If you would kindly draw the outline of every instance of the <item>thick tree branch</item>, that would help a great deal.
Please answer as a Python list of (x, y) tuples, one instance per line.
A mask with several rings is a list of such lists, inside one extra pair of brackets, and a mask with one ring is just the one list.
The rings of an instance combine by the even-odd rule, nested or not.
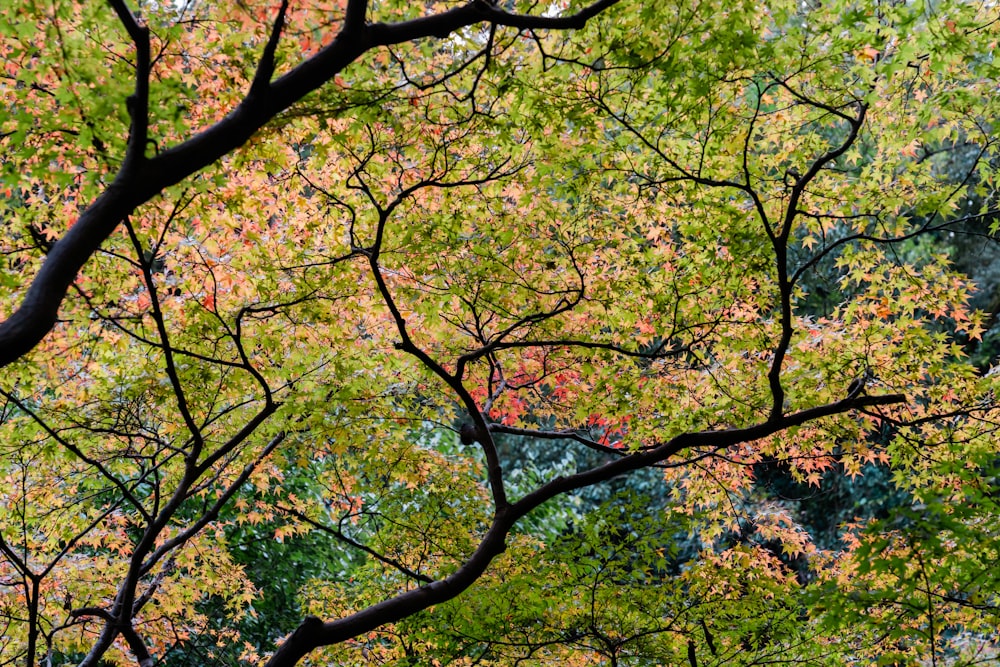
[(275, 57), (276, 51), (284, 25), (289, 3), (288, 0), (282, 0), (277, 16), (272, 26), (270, 35), (259, 62), (250, 90), (250, 95), (266, 94), (273, 76), (275, 67)]
[(370, 28), (376, 41), (385, 44), (395, 44), (427, 36), (446, 37), (460, 28), (477, 23), (489, 23), (494, 25), (512, 27), (523, 30), (566, 30), (581, 29), (589, 19), (616, 4), (620, 0), (599, 0), (572, 15), (551, 17), (512, 14), (495, 5), (483, 0), (471, 0), (464, 5), (439, 14), (390, 25), (372, 24)]
[(344, 28), (344, 32), (356, 32), (364, 29), (365, 26), (368, 4), (367, 0), (349, 0), (345, 9)]
[(134, 656), (139, 667), (153, 667), (154, 661), (145, 643), (140, 636), (132, 626), (130, 622), (126, 622), (122, 630), (122, 634), (129, 646), (130, 650)]
[(123, 0), (109, 0), (112, 7), (134, 43), (136, 54), (135, 70), (136, 74), (135, 91), (127, 100), (128, 111), (131, 119), (131, 124), (125, 159), (121, 171), (131, 170), (145, 159), (145, 148), (148, 140), (149, 82), (151, 62), (149, 28), (141, 25)]

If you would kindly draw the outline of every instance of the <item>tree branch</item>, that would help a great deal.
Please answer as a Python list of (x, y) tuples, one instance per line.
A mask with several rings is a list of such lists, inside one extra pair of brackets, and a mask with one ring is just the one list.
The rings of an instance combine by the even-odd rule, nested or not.
[(355, 33), (364, 29), (366, 20), (368, 3), (367, 0), (349, 0), (345, 9), (344, 26), (344, 32)]
[(110, 0), (110, 3), (134, 44), (136, 52), (136, 69), (135, 91), (127, 100), (127, 106), (131, 121), (130, 133), (127, 146), (125, 159), (121, 168), (123, 172), (136, 168), (145, 159), (145, 149), (148, 139), (149, 81), (151, 64), (149, 28), (140, 24), (123, 0)]
[(289, 0), (282, 0), (277, 16), (274, 21), (268, 41), (263, 52), (250, 88), (250, 95), (254, 95), (266, 93), (274, 73), (275, 65), (275, 54), (284, 25), (289, 4)]

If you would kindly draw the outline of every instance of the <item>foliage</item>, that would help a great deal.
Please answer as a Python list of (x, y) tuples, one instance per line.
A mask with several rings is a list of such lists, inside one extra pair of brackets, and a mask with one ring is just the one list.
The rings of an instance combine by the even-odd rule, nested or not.
[(996, 21), (990, 6), (967, 3), (638, 2), (491, 2), (147, 3), (32, 3), (0, 8), (3, 278), (0, 282), (0, 476), (0, 663), (59, 664), (556, 664), (961, 664), (997, 660), (996, 375), (979, 372), (966, 358), (985, 332), (985, 315), (969, 305), (977, 287), (940, 241), (954, 231), (981, 230), (995, 218)]

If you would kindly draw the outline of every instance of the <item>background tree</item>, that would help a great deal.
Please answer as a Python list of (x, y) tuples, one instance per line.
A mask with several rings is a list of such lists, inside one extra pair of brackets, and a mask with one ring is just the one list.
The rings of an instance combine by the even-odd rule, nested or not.
[[(603, 664), (878, 660), (976, 661), (993, 654), (996, 454), (992, 381), (964, 361), (963, 346), (981, 337), (983, 317), (968, 306), (972, 286), (926, 238), (991, 220), (996, 23), (985, 8), (968, 5), (882, 7), (606, 2), (546, 6), (476, 2), (211, 6), (40, 5), (4, 10), (4, 257), (2, 359), (4, 512), (0, 519), (0, 656), (19, 663), (324, 663)], [(842, 509), (851, 525), (821, 529), (783, 488), (823, 490), (831, 478), (862, 474), (888, 488), (875, 511)]]

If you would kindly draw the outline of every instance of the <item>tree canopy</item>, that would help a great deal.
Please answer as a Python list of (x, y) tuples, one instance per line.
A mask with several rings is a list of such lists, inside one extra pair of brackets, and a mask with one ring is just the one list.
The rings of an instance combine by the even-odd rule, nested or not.
[(998, 84), (996, 7), (962, 0), (895, 2), (554, 0), (183, 2), (40, 0), (0, 6), (0, 180), (0, 664), (525, 665), (978, 664), (998, 661), (998, 409), (994, 386), (997, 286), (985, 259), (995, 257)]

